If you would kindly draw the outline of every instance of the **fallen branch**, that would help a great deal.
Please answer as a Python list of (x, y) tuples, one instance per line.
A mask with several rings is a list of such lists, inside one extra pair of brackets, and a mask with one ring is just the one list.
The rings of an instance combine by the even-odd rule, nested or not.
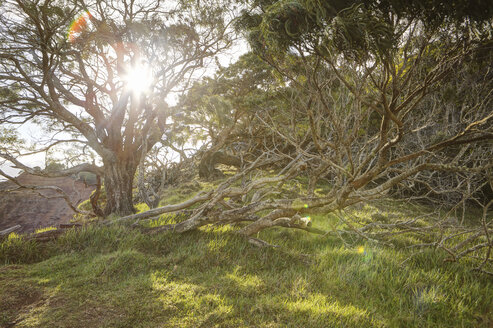
[(253, 245), (260, 248), (270, 247), (274, 248), (278, 248), (280, 246), (276, 245), (273, 245), (268, 243), (268, 242), (255, 238), (252, 237), (248, 239), (248, 242)]
[(57, 238), (66, 232), (71, 229), (78, 229), (82, 227), (82, 225), (80, 224), (61, 224), (55, 229), (57, 230), (50, 230), (38, 233), (33, 233), (29, 235), (25, 236), (25, 240), (34, 240), (40, 242), (46, 242)]
[(126, 216), (110, 221), (104, 222), (103, 225), (110, 225), (115, 223), (119, 223), (131, 220), (140, 220), (160, 215), (165, 213), (174, 212), (187, 208), (199, 202), (205, 201), (210, 199), (212, 195), (212, 192), (205, 193), (207, 194), (199, 193), (193, 198), (184, 202), (178, 204), (168, 205), (150, 210), (142, 213)]
[(15, 225), (15, 226), (8, 228), (4, 230), (0, 231), (0, 237), (8, 236), (11, 233), (21, 229), (21, 225)]
[(61, 234), (65, 233), (68, 229), (57, 229), (55, 230), (51, 230), (38, 233), (35, 233), (25, 236), (24, 240), (34, 240), (40, 242), (45, 242), (58, 238)]

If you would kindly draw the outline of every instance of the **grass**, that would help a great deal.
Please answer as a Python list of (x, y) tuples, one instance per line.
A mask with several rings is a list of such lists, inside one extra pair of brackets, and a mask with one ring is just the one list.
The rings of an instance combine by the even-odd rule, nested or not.
[(262, 238), (274, 240), (282, 247), (274, 249), (257, 249), (233, 233), (230, 228), (205, 229), (181, 235), (169, 233), (150, 236), (122, 227), (87, 227), (78, 232), (72, 231), (54, 242), (43, 244), (26, 243), (17, 238), (4, 242), (0, 251), (0, 258), (4, 264), (0, 269), (0, 327), (18, 320), (16, 327), (390, 327), (492, 327), (493, 284), (486, 277), (474, 275), (458, 264), (443, 264), (441, 254), (430, 252), (421, 254), (401, 265), (408, 253), (359, 242), (353, 246), (347, 246), (335, 237), (312, 236), (298, 231), (276, 230), (263, 233)]
[(44, 232), (57, 230), (57, 228), (55, 227), (49, 226), (51, 227), (39, 228), (35, 230), (36, 235), (38, 233), (42, 233)]
[[(144, 235), (137, 230), (119, 226), (105, 227), (87, 226), (78, 231), (70, 231), (55, 241), (41, 244), (24, 240), (14, 234), (0, 244), (0, 327), (42, 327), (350, 327), (493, 327), (493, 283), (490, 278), (472, 273), (465, 264), (444, 262), (446, 254), (428, 250), (411, 257), (410, 250), (389, 248), (356, 238), (343, 240), (336, 235), (319, 236), (280, 228), (261, 232), (258, 237), (281, 247), (259, 250), (234, 233), (234, 227), (210, 227), (179, 235), (171, 233)], [(377, 219), (383, 221), (388, 217), (408, 217), (421, 209), (399, 203), (382, 203), (380, 207), (365, 206), (350, 213), (364, 220)], [(338, 229), (337, 217), (313, 212), (311, 216), (315, 227), (327, 230)], [(191, 184), (188, 189), (168, 196), (178, 201), (185, 199), (197, 188)], [(174, 222), (181, 219), (169, 214), (147, 224), (151, 226)]]

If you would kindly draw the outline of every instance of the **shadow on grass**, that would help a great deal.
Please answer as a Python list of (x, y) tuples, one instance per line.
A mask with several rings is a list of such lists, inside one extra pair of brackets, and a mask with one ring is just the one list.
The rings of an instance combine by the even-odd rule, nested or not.
[[(491, 325), (492, 286), (490, 281), (467, 273), (462, 267), (443, 267), (437, 254), (427, 254), (400, 265), (406, 255), (396, 251), (363, 244), (357, 248), (347, 248), (337, 239), (330, 237), (313, 237), (301, 232), (278, 230), (267, 232), (261, 238), (277, 241), (281, 248), (257, 249), (227, 228), (206, 229), (180, 235), (170, 233), (148, 236), (120, 227), (109, 228), (92, 228), (67, 235), (51, 245), (53, 250), (37, 263), (0, 267), (0, 296), (4, 303), (0, 303), (0, 323), (19, 321), (15, 327), (336, 327), (446, 327), (455, 325), (477, 327)], [(30, 297), (28, 290), (36, 291), (32, 302), (21, 302)], [(16, 295), (21, 295), (16, 302), (5, 302)]]

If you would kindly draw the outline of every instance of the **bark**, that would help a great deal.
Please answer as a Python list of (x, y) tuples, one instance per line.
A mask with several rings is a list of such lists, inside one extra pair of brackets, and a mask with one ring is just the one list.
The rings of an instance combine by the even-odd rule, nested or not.
[(237, 167), (241, 167), (241, 161), (238, 157), (226, 154), (222, 152), (218, 151), (214, 152), (215, 151), (207, 151), (203, 156), (200, 162), (199, 167), (199, 176), (202, 178), (208, 178), (216, 176), (222, 173), (214, 167), (218, 164), (222, 164), (229, 165)]
[(20, 225), (16, 225), (14, 226), (4, 230), (0, 231), (0, 238), (4, 237), (2, 236), (7, 236), (12, 232), (14, 232), (22, 228), (21, 227)]
[(215, 168), (215, 165), (220, 163), (228, 165), (232, 165), (237, 167), (241, 167), (241, 160), (237, 157), (225, 154), (220, 151), (226, 143), (231, 135), (233, 131), (236, 126), (236, 121), (238, 117), (238, 111), (235, 114), (235, 124), (234, 124), (227, 128), (222, 130), (220, 134), (213, 141), (213, 146), (204, 153), (200, 162), (199, 167), (199, 177), (207, 179), (221, 174), (221, 172)]
[(196, 203), (208, 200), (212, 197), (210, 192), (206, 194), (199, 194), (195, 196), (195, 197), (191, 199), (178, 204), (168, 205), (150, 210), (142, 213), (127, 216), (116, 219), (112, 221), (109, 221), (105, 224), (109, 225), (119, 222), (123, 222), (133, 220), (140, 220), (160, 215), (165, 213), (176, 212), (188, 208)]
[(97, 176), (96, 189), (90, 196), (90, 201), (94, 214), (98, 216), (104, 217), (104, 211), (99, 207), (98, 202), (101, 192), (101, 178), (98, 174)]
[(105, 163), (104, 183), (107, 201), (105, 210), (105, 214), (108, 215), (113, 213), (122, 216), (129, 215), (136, 212), (134, 211), (132, 193), (133, 181), (135, 174), (137, 165), (137, 161), (130, 159), (120, 159), (116, 162), (110, 163)]

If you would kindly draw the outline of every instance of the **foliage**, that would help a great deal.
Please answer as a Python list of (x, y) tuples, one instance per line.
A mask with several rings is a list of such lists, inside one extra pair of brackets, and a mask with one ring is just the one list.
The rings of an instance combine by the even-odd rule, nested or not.
[[(228, 21), (223, 3), (202, 1), (203, 6), (187, 1), (178, 1), (171, 3), (110, 2), (48, 1), (41, 3), (26, 1), (3, 1), (0, 5), (3, 13), (0, 24), (2, 30), (0, 51), (2, 80), (0, 96), (1, 124), (19, 124), (25, 122), (43, 123), (52, 135), (61, 136), (60, 140), (52, 140), (46, 149), (62, 144), (73, 143), (84, 145), (78, 151), (81, 156), (86, 154), (85, 148), (90, 147), (97, 157), (92, 163), (87, 163), (56, 172), (29, 172), (33, 174), (60, 175), (88, 171), (104, 177), (108, 199), (106, 213), (128, 214), (133, 212), (132, 201), (132, 183), (140, 158), (146, 155), (168, 130), (167, 123), (171, 114), (166, 98), (186, 87), (195, 74), (206, 66), (204, 61), (220, 53), (230, 45)], [(27, 170), (16, 154), (2, 150), (0, 156)], [(98, 167), (97, 162), (104, 166)]]
[(10, 128), (2, 126), (0, 126), (0, 145), (1, 149), (4, 147), (18, 145), (22, 143), (22, 139), (20, 139), (18, 133), (14, 128)]
[(39, 228), (35, 230), (34, 234), (42, 233), (44, 232), (57, 230), (57, 228), (52, 226), (49, 227)]
[(56, 172), (65, 169), (65, 165), (62, 163), (58, 162), (54, 160), (47, 160), (46, 163), (45, 170), (49, 172)]
[[(188, 85), (205, 58), (211, 58), (229, 44), (222, 8), (206, 5), (203, 10), (188, 2), (177, 2), (178, 7), (162, 16), (150, 9), (133, 20), (117, 19), (98, 6), (82, 21), (72, 44), (62, 43), (59, 61), (48, 66), (60, 76), (80, 66), (67, 85), (85, 85), (71, 96), (51, 72), (48, 79), (29, 78), (21, 83), (31, 94), (44, 93), (31, 85), (39, 83), (53, 90), (41, 100), (41, 115), (62, 117), (62, 127), (72, 131), (98, 153), (105, 168), (90, 166), (95, 174), (105, 174), (106, 204), (123, 217), (110, 217), (106, 224), (149, 219), (134, 227), (153, 234), (149, 236), (124, 227), (87, 227), (78, 232), (73, 231), (46, 246), (24, 244), (21, 239), (2, 246), (0, 256), (6, 263), (43, 261), (27, 268), (31, 277), (50, 280), (42, 288), (67, 288), (66, 294), (54, 292), (53, 298), (61, 297), (70, 311), (90, 294), (96, 304), (107, 304), (103, 326), (147, 324), (146, 320), (165, 325), (274, 326), (379, 326), (412, 325), (446, 326), (459, 322), (464, 326), (490, 325), (491, 282), (467, 269), (492, 275), (493, 227), (491, 198), (485, 188), (492, 184), (493, 94), (491, 5), (480, 4), (481, 13), (459, 0), (447, 5), (442, 1), (249, 1), (236, 27), (247, 35), (253, 50), (228, 67), (219, 66), (216, 75)], [(237, 167), (233, 173), (216, 182), (162, 188), (151, 198), (143, 192), (135, 209), (132, 203), (133, 181), (139, 164), (139, 191), (151, 190), (145, 178), (146, 158), (151, 152), (153, 161), (163, 164), (155, 147), (159, 143), (179, 153), (182, 163), (189, 163), (185, 145), (201, 143), (199, 175), (208, 179), (221, 163)], [(153, 74), (160, 74), (148, 93), (136, 95), (125, 88), (131, 83), (119, 75), (140, 64), (156, 57)], [(405, 204), (406, 210), (383, 210), (369, 207), (374, 200), (390, 194), (436, 205), (427, 207)], [(23, 66), (39, 72), (42, 61), (27, 62), (11, 52), (4, 67), (18, 70), (7, 83), (19, 89)], [(32, 115), (21, 104), (34, 98), (21, 93), (3, 95), (21, 115)], [(57, 91), (62, 100), (85, 109), (73, 119), (63, 107), (49, 105)], [(97, 317), (74, 311), (71, 324), (101, 325)], [(51, 7), (41, 23), (28, 14), (25, 19), (49, 28), (59, 11)], [(49, 308), (45, 316), (31, 317), (45, 325), (56, 324), (56, 310)], [(177, 106), (168, 107), (166, 97), (184, 87)], [(140, 51), (107, 40), (116, 37), (140, 45)], [(105, 74), (95, 71), (91, 80), (82, 68), (109, 66)], [(131, 300), (143, 294), (145, 311), (139, 311)], [(154, 170), (152, 178), (165, 180), (166, 171)], [(21, 8), (25, 14), (46, 7)], [(264, 249), (256, 253), (245, 240)], [(321, 235), (309, 238), (296, 229)], [(63, 24), (54, 26), (53, 35), (59, 35)], [(105, 287), (108, 297), (95, 294)], [(23, 30), (28, 36), (37, 35), (35, 30)], [(113, 8), (118, 15), (128, 15), (119, 8)], [(39, 53), (49, 59), (46, 46)], [(160, 199), (162, 207), (150, 210)], [(94, 21), (95, 30), (89, 28), (88, 20)], [(290, 247), (272, 248), (270, 243)]]

